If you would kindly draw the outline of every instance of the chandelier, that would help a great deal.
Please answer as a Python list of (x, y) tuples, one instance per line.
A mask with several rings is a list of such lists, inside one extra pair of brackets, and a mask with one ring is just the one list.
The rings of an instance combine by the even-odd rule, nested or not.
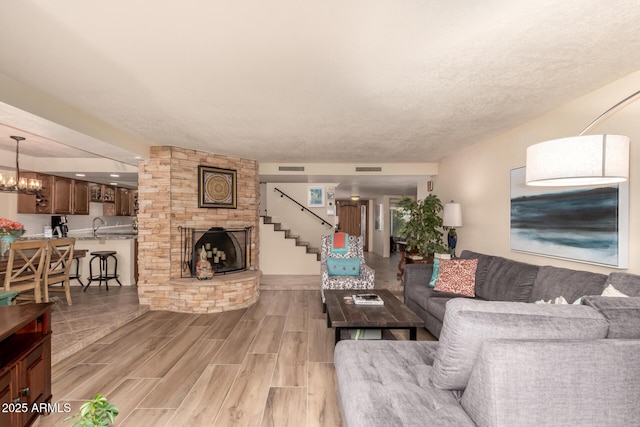
[(37, 194), (42, 188), (42, 181), (37, 179), (28, 179), (20, 176), (19, 159), (19, 143), (26, 138), (19, 136), (11, 136), (9, 137), (16, 141), (16, 172), (15, 176), (10, 175), (6, 176), (0, 173), (0, 191), (5, 192), (15, 192), (29, 194)]

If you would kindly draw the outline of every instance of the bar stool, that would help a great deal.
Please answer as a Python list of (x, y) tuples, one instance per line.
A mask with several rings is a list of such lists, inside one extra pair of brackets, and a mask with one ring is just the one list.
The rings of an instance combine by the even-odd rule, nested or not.
[[(92, 257), (89, 262), (89, 273), (88, 282), (83, 291), (87, 290), (92, 281), (99, 280), (99, 287), (103, 281), (105, 281), (106, 289), (108, 292), (108, 280), (115, 279), (120, 286), (122, 285), (118, 278), (117, 262), (116, 251), (95, 251), (90, 253)], [(95, 259), (99, 259), (99, 275), (93, 275), (92, 268), (93, 262)], [(110, 273), (109, 268), (109, 259), (113, 259), (114, 263), (113, 273)]]
[(69, 279), (72, 280), (74, 279), (78, 281), (82, 287), (86, 287), (82, 281), (79, 271), (80, 263), (80, 259), (78, 258), (74, 258), (71, 263), (75, 263), (75, 267), (74, 269), (72, 265), (72, 269), (70, 272)]

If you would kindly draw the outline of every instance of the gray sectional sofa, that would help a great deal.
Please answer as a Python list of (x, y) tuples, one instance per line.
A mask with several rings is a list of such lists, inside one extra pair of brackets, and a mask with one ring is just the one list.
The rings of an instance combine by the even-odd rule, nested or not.
[[(346, 427), (407, 426), (620, 426), (640, 425), (640, 324), (640, 297), (618, 298), (586, 295), (580, 305), (533, 304), (528, 301), (556, 298), (553, 281), (568, 301), (588, 294), (599, 295), (608, 282), (627, 295), (640, 295), (640, 276), (618, 273), (606, 276), (570, 270), (531, 266), (500, 258), (466, 252), (464, 256), (484, 256), (482, 269), (478, 268), (481, 295), (506, 298), (496, 290), (501, 286), (512, 301), (488, 301), (482, 298), (457, 298), (447, 295), (413, 293), (413, 298), (421, 298), (426, 305), (421, 314), (432, 320), (440, 341), (340, 341), (335, 347), (334, 360), (343, 422)], [(438, 298), (446, 299), (440, 313), (431, 311), (441, 306), (433, 301)], [(409, 265), (405, 271), (410, 277), (414, 268), (423, 269), (424, 265)], [(422, 286), (426, 288), (429, 274), (424, 271)]]
[[(493, 301), (533, 302), (541, 300), (547, 301), (562, 296), (570, 303), (585, 295), (600, 295), (609, 281), (613, 280), (615, 288), (628, 295), (640, 296), (640, 284), (633, 283), (637, 276), (623, 273), (614, 273), (607, 275), (584, 271), (546, 266), (540, 266), (519, 262), (496, 256), (487, 255), (465, 250), (461, 254), (460, 259), (478, 259), (475, 288), (476, 295), (475, 299)], [(431, 277), (433, 266), (426, 264), (410, 264), (405, 266), (404, 283), (404, 303), (424, 320), (426, 329), (436, 337), (440, 335), (447, 301), (458, 296), (439, 292), (426, 285)], [(625, 281), (626, 276), (633, 277), (630, 282)]]

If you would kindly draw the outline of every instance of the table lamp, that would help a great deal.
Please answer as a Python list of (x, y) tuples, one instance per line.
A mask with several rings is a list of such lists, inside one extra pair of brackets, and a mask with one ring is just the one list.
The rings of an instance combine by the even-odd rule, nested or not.
[(457, 245), (457, 234), (455, 228), (463, 226), (462, 225), (461, 204), (452, 202), (444, 204), (443, 222), (443, 226), (450, 227), (448, 232), (447, 239), (450, 252), (452, 258), (456, 258), (455, 249)]

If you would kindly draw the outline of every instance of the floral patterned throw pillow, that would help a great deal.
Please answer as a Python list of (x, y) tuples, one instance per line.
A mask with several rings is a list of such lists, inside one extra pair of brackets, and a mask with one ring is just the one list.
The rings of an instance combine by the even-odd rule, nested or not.
[(451, 260), (440, 260), (439, 270), (435, 288), (436, 291), (471, 297), (475, 297), (475, 277), (478, 261), (477, 259), (455, 259)]

